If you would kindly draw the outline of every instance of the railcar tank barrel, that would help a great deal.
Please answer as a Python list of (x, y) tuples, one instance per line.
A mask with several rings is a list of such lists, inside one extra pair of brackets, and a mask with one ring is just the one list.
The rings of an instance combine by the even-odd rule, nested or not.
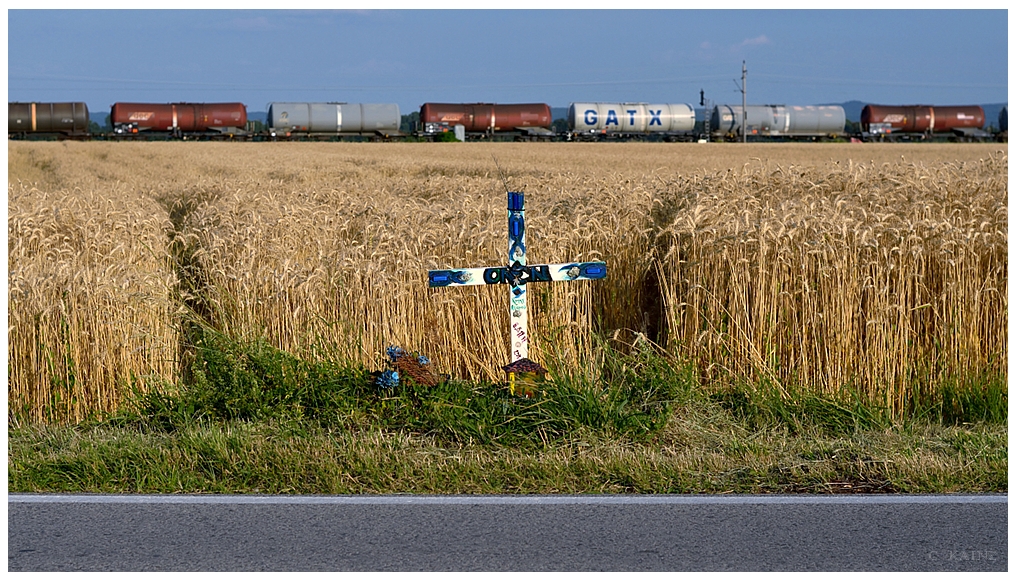
[[(728, 134), (740, 137), (744, 135), (779, 137), (813, 137), (839, 135), (845, 133), (846, 114), (842, 106), (836, 105), (823, 106), (773, 105), (748, 105), (744, 112), (740, 105), (718, 104), (712, 110), (710, 124), (712, 129), (718, 134)], [(742, 118), (746, 119), (744, 132), (742, 126)]]
[(82, 102), (56, 102), (52, 103), (34, 102), (29, 103), (9, 102), (9, 133), (84, 133), (88, 131), (89, 119), (87, 105)]
[(889, 126), (890, 132), (913, 133), (926, 133), (949, 132), (955, 129), (968, 128), (981, 129), (985, 123), (985, 115), (982, 106), (939, 106), (921, 105), (893, 106), (869, 104), (863, 108), (860, 119), (862, 130), (866, 132), (872, 132), (872, 125)]
[(280, 102), (269, 103), (267, 119), (268, 126), (274, 130), (295, 133), (316, 133), (331, 134), (354, 133), (369, 133), (377, 131), (398, 131), (402, 122), (398, 104), (341, 103)]
[(550, 129), (552, 122), (550, 105), (542, 103), (508, 104), (474, 103), (424, 103), (420, 110), (420, 123), (425, 126), (431, 124), (452, 126), (462, 124), (467, 132), (505, 132), (520, 128), (541, 128)]
[(695, 112), (693, 106), (689, 104), (612, 103), (586, 102), (570, 103), (567, 116), (569, 129), (576, 132), (637, 133), (667, 133), (692, 131), (695, 126)]
[(111, 108), (111, 121), (114, 126), (119, 125), (136, 124), (139, 130), (197, 132), (232, 128), (242, 129), (246, 126), (247, 120), (246, 106), (242, 103), (174, 103), (166, 104), (117, 102)]

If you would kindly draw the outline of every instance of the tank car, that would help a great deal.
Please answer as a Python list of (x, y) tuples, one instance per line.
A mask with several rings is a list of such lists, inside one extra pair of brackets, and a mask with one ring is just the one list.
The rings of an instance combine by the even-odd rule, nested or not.
[[(846, 113), (841, 105), (818, 106), (749, 105), (745, 109), (745, 133), (750, 136), (781, 137), (818, 137), (842, 135), (845, 131)], [(722, 104), (714, 107), (711, 113), (710, 125), (715, 135), (724, 136), (742, 136), (742, 106)]]
[(868, 104), (862, 110), (860, 119), (862, 131), (874, 135), (884, 135), (898, 133), (940, 133), (971, 129), (981, 129), (985, 122), (984, 111), (981, 106), (933, 106), (925, 105), (891, 106)]
[(541, 103), (509, 104), (475, 103), (471, 104), (425, 103), (420, 107), (420, 119), (421, 129), (424, 135), (434, 135), (450, 131), (457, 125), (463, 125), (467, 133), (492, 135), (498, 133), (519, 132), (537, 134), (549, 134), (552, 121), (550, 105)]
[(273, 137), (287, 137), (296, 135), (325, 136), (380, 134), (388, 135), (398, 133), (401, 121), (398, 104), (317, 103), (299, 102), (273, 102), (268, 105), (267, 124)]
[(669, 136), (682, 135), (690, 135), (695, 126), (695, 112), (691, 104), (606, 103), (571, 103), (568, 109), (567, 120), (569, 131), (578, 136), (624, 136), (665, 135)]
[(175, 136), (184, 136), (192, 134), (225, 135), (237, 134), (244, 131), (247, 121), (246, 106), (241, 103), (178, 103), (166, 104), (118, 102), (111, 106), (111, 119), (115, 135), (127, 135), (148, 132), (168, 133)]
[(87, 136), (89, 125), (89, 116), (87, 106), (84, 102), (71, 102), (49, 103), (33, 102), (29, 103), (9, 102), (9, 135), (19, 136), (32, 134), (36, 135), (49, 134), (54, 134), (67, 137), (80, 137)]

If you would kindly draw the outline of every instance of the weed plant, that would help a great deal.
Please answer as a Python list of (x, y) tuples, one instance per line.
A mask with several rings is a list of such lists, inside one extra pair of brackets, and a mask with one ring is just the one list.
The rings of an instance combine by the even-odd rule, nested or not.
[(405, 379), (389, 390), (374, 383), (369, 369), (331, 362), (304, 360), (269, 345), (264, 339), (243, 343), (206, 328), (197, 336), (191, 382), (181, 387), (161, 382), (136, 391), (133, 403), (110, 420), (112, 424), (137, 427), (144, 430), (175, 431), (197, 423), (252, 422), (281, 419), (313, 422), (318, 427), (354, 430), (369, 428), (410, 432), (433, 437), (447, 444), (534, 446), (570, 440), (577, 433), (591, 431), (604, 436), (644, 441), (662, 429), (676, 404), (688, 399), (691, 392), (691, 377), (676, 371), (648, 350), (628, 357), (623, 365), (620, 352), (608, 354), (613, 363), (600, 383), (578, 378), (552, 379), (543, 382), (538, 396), (531, 398), (512, 397), (504, 384), (448, 379), (428, 388)]

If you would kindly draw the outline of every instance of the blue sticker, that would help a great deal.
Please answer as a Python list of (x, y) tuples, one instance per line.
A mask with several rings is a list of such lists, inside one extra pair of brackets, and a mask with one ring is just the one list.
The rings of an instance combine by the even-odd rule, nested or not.
[(524, 207), (524, 192), (508, 192), (508, 207), (509, 211), (522, 211)]
[(521, 239), (525, 231), (524, 217), (520, 214), (514, 213), (509, 216), (509, 235), (514, 240)]
[(448, 270), (429, 271), (429, 285), (432, 287), (444, 287), (452, 284), (452, 279), (453, 271)]
[(606, 264), (602, 263), (587, 263), (581, 265), (581, 275), (591, 279), (601, 279), (606, 277)]

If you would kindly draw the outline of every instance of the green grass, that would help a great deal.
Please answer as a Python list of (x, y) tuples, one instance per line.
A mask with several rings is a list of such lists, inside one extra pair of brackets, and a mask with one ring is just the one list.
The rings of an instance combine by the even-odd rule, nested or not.
[(790, 389), (784, 397), (765, 385), (700, 385), (694, 373), (646, 347), (627, 354), (605, 350), (599, 379), (549, 377), (532, 400), (509, 396), (506, 386), (449, 380), (429, 389), (405, 380), (392, 390), (375, 385), (371, 370), (332, 362), (301, 360), (260, 342), (241, 344), (207, 330), (197, 335), (190, 381), (185, 385), (151, 384), (137, 393), (130, 406), (114, 416), (74, 426), (21, 425), (16, 419), (9, 423), (9, 492), (246, 493), (364, 494), (383, 493), (782, 493), (882, 492), (934, 493), (1007, 491), (1006, 380), (983, 377), (951, 383), (939, 403), (917, 407), (908, 420), (890, 420), (887, 413), (846, 396), (833, 400)]
[(261, 341), (244, 345), (207, 330), (197, 338), (190, 382), (185, 388), (153, 383), (137, 393), (133, 404), (123, 412), (107, 420), (108, 424), (143, 430), (173, 431), (198, 423), (223, 424), (281, 419), (312, 423), (325, 428), (399, 430), (432, 436), (445, 443), (515, 446), (537, 446), (566, 439), (586, 429), (608, 436), (644, 440), (660, 430), (683, 393), (687, 399), (690, 379), (677, 374), (650, 353), (631, 358), (624, 368), (606, 369), (610, 376), (598, 385), (577, 379), (544, 381), (538, 398), (511, 397), (504, 385), (446, 380), (433, 387), (423, 387), (405, 379), (392, 389), (378, 388), (368, 370), (330, 362), (309, 362), (280, 351)]

